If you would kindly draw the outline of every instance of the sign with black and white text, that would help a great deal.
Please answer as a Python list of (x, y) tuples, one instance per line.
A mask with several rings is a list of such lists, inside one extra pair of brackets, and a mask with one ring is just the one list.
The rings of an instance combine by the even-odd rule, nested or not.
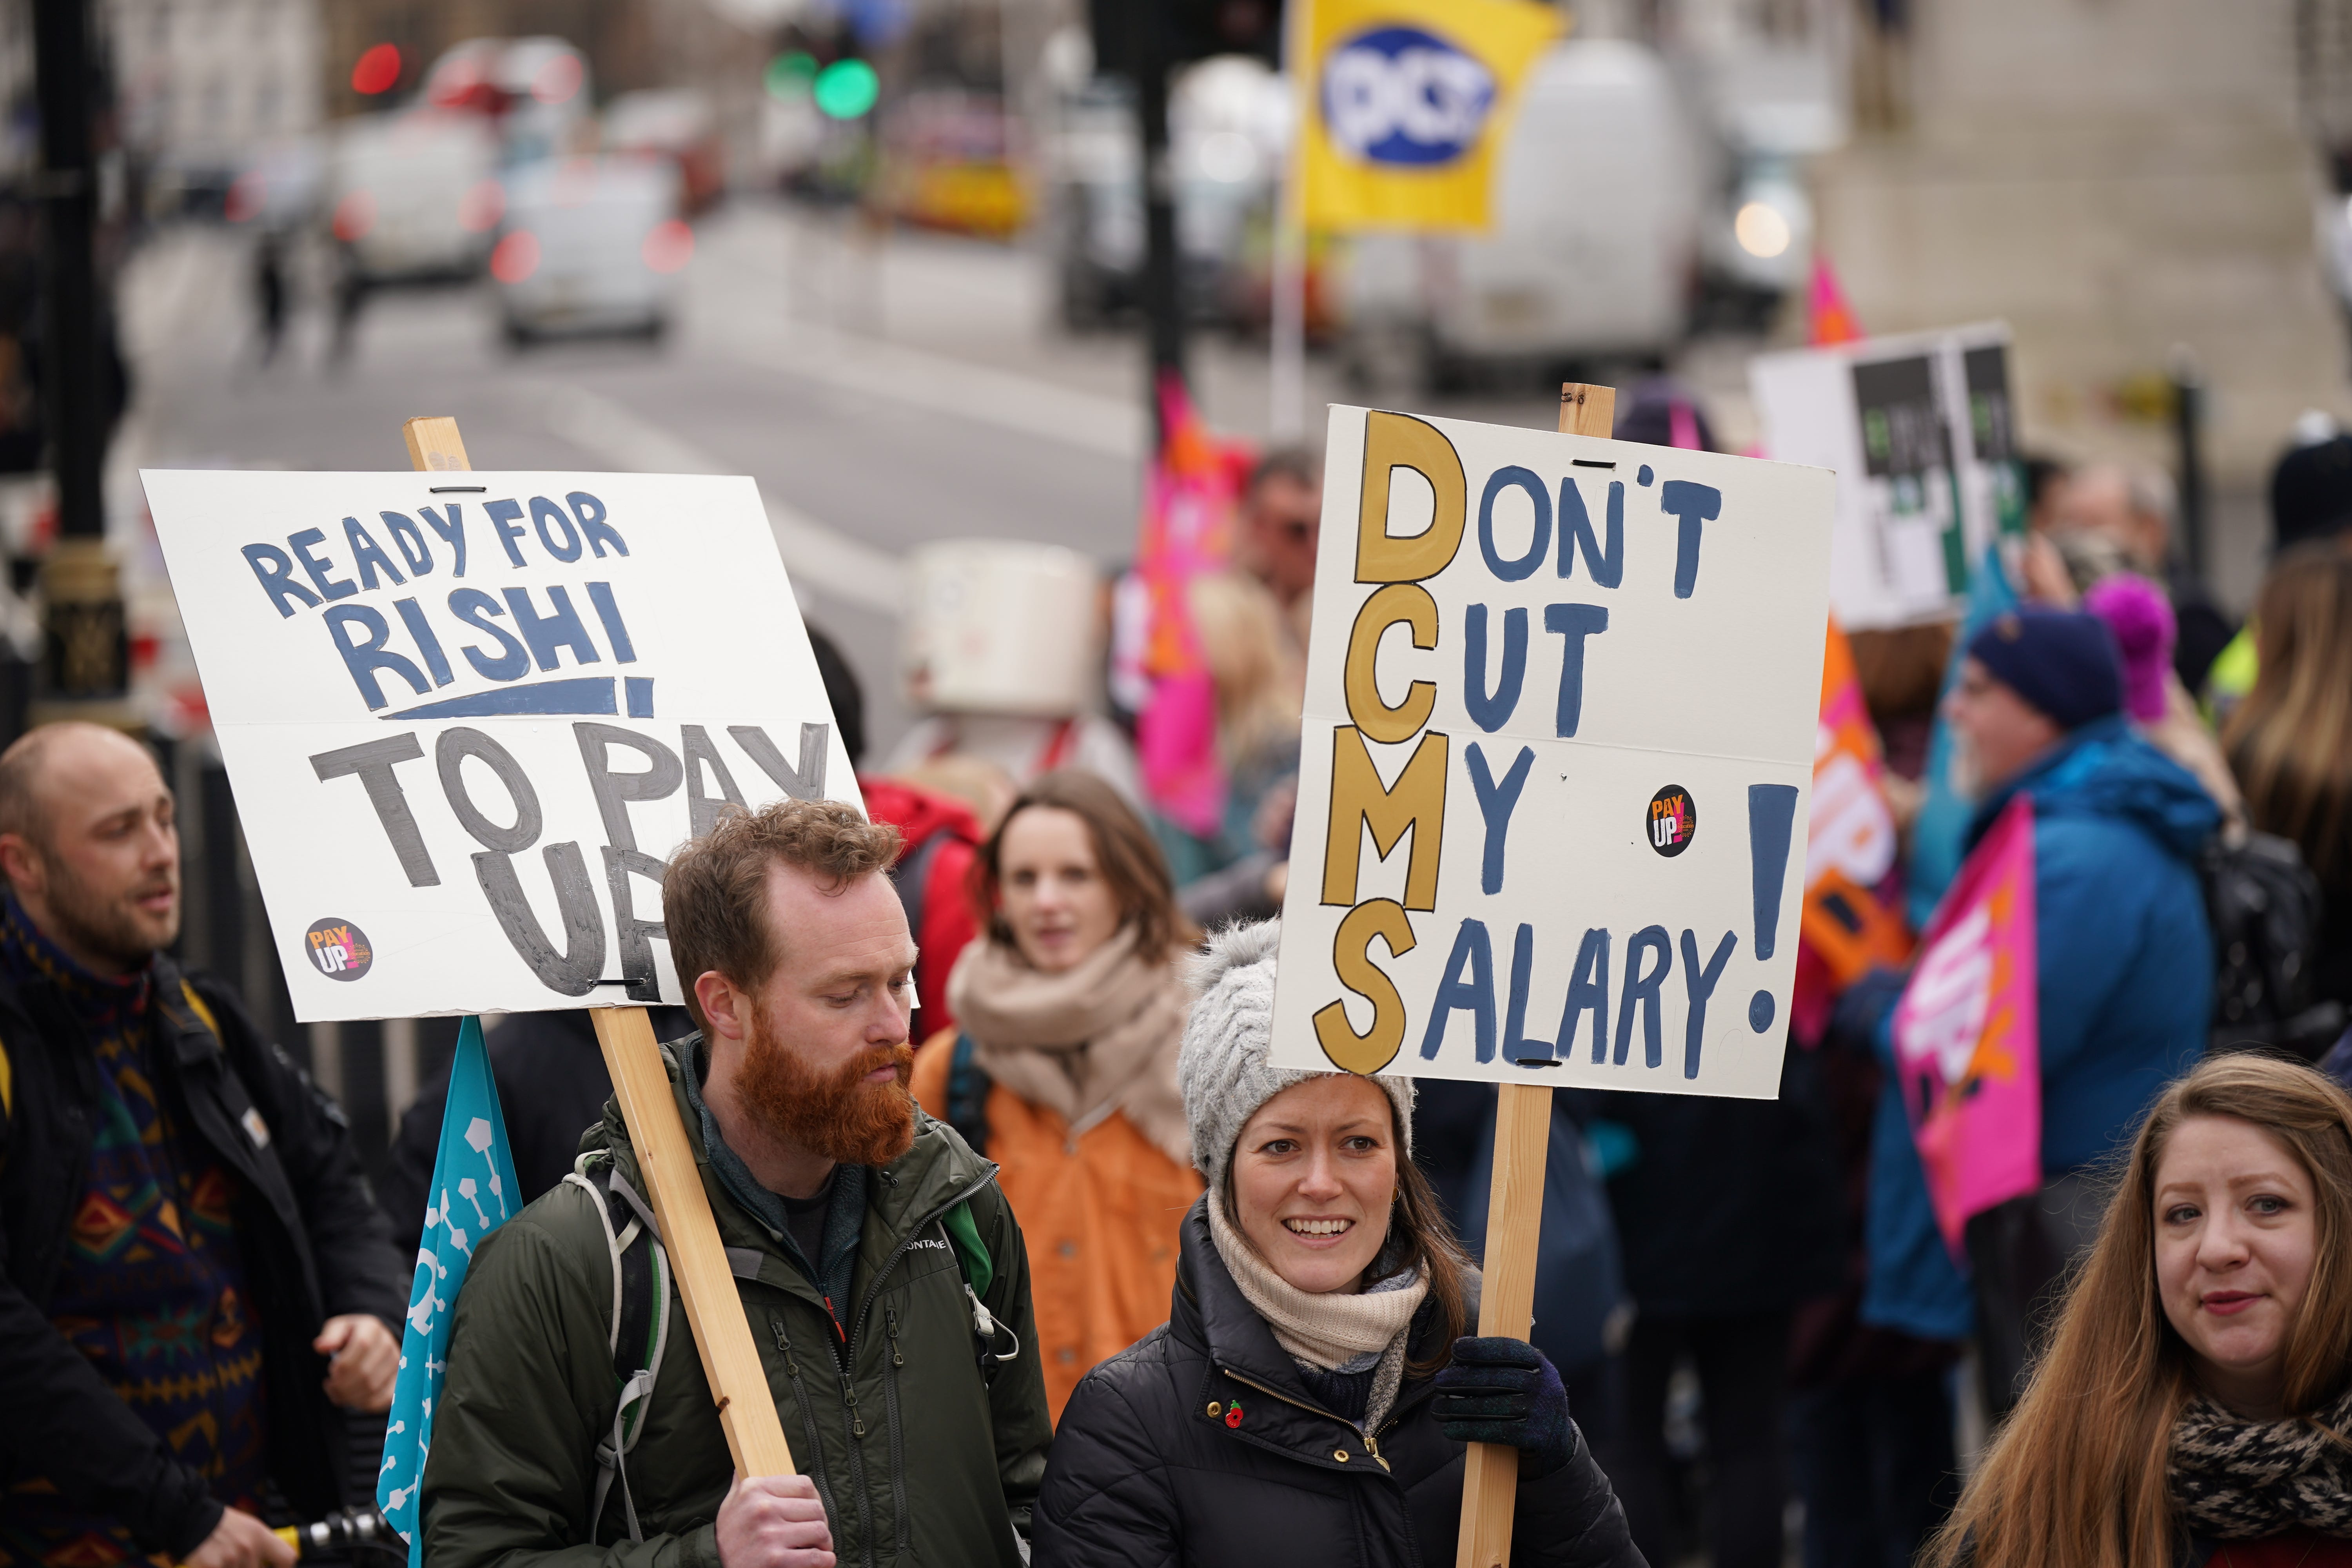
[(668, 855), (730, 803), (754, 806), (786, 795), (861, 801), (755, 484), (746, 478), (516, 472), (324, 473), (147, 470), (143, 479), (299, 1018), (307, 1022), (680, 1001), (660, 925), (660, 879)]
[(1283, 1067), (1768, 1098), (1776, 1094), (1794, 972), (1822, 658), (1834, 477), (1826, 470), (1574, 436), (1338, 406), (1331, 411), (1299, 788), (1276, 1001), (1275, 1062)]

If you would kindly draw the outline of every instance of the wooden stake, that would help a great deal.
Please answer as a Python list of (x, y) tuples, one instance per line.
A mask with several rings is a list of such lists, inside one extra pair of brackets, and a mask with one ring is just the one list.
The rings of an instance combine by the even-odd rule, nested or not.
[[(1526, 1340), (1531, 1332), (1533, 1295), (1552, 1102), (1549, 1086), (1508, 1083), (1499, 1086), (1478, 1330), (1480, 1336)], [(1457, 1568), (1505, 1568), (1510, 1558), (1520, 1450), (1509, 1446), (1473, 1443), (1466, 1451)]]
[(1608, 386), (1570, 383), (1562, 384), (1558, 427), (1559, 432), (1609, 438), (1613, 436), (1614, 389)]
[[(670, 1086), (645, 1007), (594, 1008), (592, 1018), (639, 1166), (737, 1472), (746, 1477), (794, 1475), (793, 1459)], [(470, 464), (454, 418), (429, 416), (405, 421), (404, 433), (415, 469), (434, 472), (470, 470)]]
[[(1547, 1085), (1505, 1083), (1498, 1089), (1478, 1334), (1527, 1340), (1532, 1328), (1532, 1299), (1539, 1245), (1545, 1176), (1552, 1109), (1552, 1089)], [(1502, 1445), (1470, 1444), (1466, 1453), (1456, 1568), (1505, 1568), (1510, 1560), (1519, 1450)], [(1614, 389), (1607, 386), (1562, 384), (1559, 419), (1559, 432), (1609, 437), (1613, 432)]]

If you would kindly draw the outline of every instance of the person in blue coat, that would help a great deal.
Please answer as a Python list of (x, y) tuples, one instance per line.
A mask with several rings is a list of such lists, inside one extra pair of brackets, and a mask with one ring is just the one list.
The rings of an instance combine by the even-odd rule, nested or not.
[(1971, 850), (2019, 794), (2032, 801), (2042, 1176), (2041, 1193), (1977, 1215), (1968, 1225), (1966, 1274), (1938, 1238), (1894, 1074), (1890, 1022), (1902, 983), (1888, 976), (1855, 987), (1842, 1003), (1841, 1032), (1867, 1037), (1889, 1070), (1874, 1133), (1868, 1234), (1872, 1268), (1864, 1319), (1931, 1337), (1968, 1331), (1972, 1312), (1990, 1414), (2004, 1415), (2021, 1391), (2039, 1310), (2092, 1240), (2100, 1214), (2094, 1166), (2127, 1142), (2162, 1086), (2194, 1065), (2206, 1043), (2215, 963), (2197, 866), (2220, 820), (2219, 809), (2192, 775), (2137, 736), (2123, 717), (2120, 663), (2105, 625), (2089, 615), (2025, 606), (1993, 617), (1972, 637), (1946, 713), (1962, 750), (1959, 769), (1977, 802), (1967, 841)]

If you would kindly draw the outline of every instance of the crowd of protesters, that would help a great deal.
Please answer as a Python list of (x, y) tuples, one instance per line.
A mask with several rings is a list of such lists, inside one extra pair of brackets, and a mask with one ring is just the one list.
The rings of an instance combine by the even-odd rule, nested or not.
[[(1958, 626), (1853, 636), (1915, 922), (2014, 802), (2031, 805), (2042, 1186), (1940, 1234), (1893, 1064), (1900, 968), (1864, 973), (1791, 1037), (1773, 1102), (1569, 1091), (1556, 1095), (1531, 1344), (1475, 1335), (1494, 1090), (1274, 1068), (1270, 1013), (1319, 521), (1320, 471), (1308, 453), (1269, 453), (1244, 494), (1234, 568), (1193, 584), (1229, 800), (1211, 832), (1155, 815), (1117, 718), (937, 715), (859, 781), (869, 814), (800, 802), (729, 817), (672, 863), (664, 912), (688, 1004), (655, 1020), (763, 1358), (792, 1390), (808, 1474), (730, 1482), (731, 1468), (695, 1357), (655, 1358), (624, 1440), (619, 1232), (641, 1182), (581, 1013), (516, 1016), (488, 1036), (527, 1213), (483, 1240), (462, 1297), (425, 1493), (429, 1561), (1091, 1563), (1433, 1563), (1454, 1557), (1469, 1441), (1517, 1450), (1517, 1563), (1813, 1567), (2352, 1563), (2352, 435), (2308, 426), (2276, 465), (2269, 575), (2241, 626), (2186, 571), (2162, 479), (2120, 467), (2031, 464), (2031, 521)], [(106, 731), (54, 726), (0, 755), (0, 1565), (169, 1559), (210, 1568), (291, 1562), (263, 1520), (366, 1503), (346, 1426), (388, 1407), (404, 1274), (425, 1203), (446, 1083), (410, 1108), (373, 1203), (340, 1116), (215, 984), (172, 966), (179, 894), (170, 793), (141, 748)], [(1704, 416), (1663, 383), (1627, 399), (1621, 438), (1709, 445)], [(864, 761), (863, 694), (821, 634), (817, 658), (851, 758)], [(1964, 1406), (1989, 1438), (1961, 1454)]]

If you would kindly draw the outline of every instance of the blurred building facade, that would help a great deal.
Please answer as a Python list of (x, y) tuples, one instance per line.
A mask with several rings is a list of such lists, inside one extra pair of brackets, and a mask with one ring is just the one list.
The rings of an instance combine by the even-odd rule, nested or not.
[(2298, 16), (2313, 0), (2239, 0), (2224, 7), (2181, 0), (1866, 0), (1858, 6), (1856, 138), (1815, 166), (1821, 237), (1866, 330), (1882, 333), (2000, 317), (2015, 328), (2020, 418), (2028, 444), (2070, 458), (2129, 457), (2168, 468), (2173, 449), (2161, 403), (2144, 395), (2162, 381), (2178, 344), (2194, 356), (2210, 391), (2206, 451), (2215, 480), (2214, 578), (2226, 599), (2242, 605), (2258, 580), (2266, 530), (2261, 483), (2302, 409), (2346, 410), (2347, 331), (2323, 279), (2313, 220), (2327, 188), (2318, 141), (2298, 110)]
[(157, 180), (222, 187), (260, 151), (316, 131), (323, 115), (320, 74), (323, 30), (322, 0), (101, 0), (101, 35), (111, 50), (121, 146)]

